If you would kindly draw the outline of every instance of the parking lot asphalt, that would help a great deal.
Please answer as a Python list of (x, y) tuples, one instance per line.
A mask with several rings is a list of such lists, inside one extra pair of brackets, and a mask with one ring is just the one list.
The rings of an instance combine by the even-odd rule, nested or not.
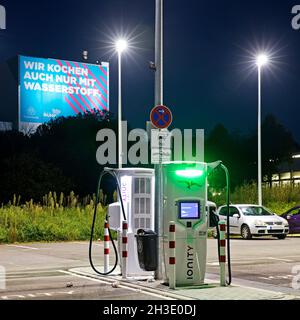
[[(89, 266), (88, 257), (88, 242), (69, 242), (67, 243), (39, 243), (4, 245), (0, 245), (0, 265), (4, 267), (6, 272), (6, 288), (0, 291), (0, 300), (22, 299), (100, 299), (109, 300), (120, 299), (139, 300), (164, 299), (163, 296), (129, 288), (121, 287), (116, 291), (110, 283), (68, 274), (67, 271), (73, 268)], [(297, 287), (300, 270), (300, 238), (289, 237), (283, 241), (273, 238), (265, 238), (249, 240), (231, 239), (231, 255), (233, 279), (233, 284), (251, 284), (251, 286), (263, 289), (275, 288), (279, 291), (288, 291), (293, 294), (300, 295), (300, 291)], [(208, 248), (207, 274), (213, 277), (218, 278), (217, 240), (208, 239)], [(98, 241), (94, 247), (94, 255), (98, 265), (102, 264), (103, 243)]]

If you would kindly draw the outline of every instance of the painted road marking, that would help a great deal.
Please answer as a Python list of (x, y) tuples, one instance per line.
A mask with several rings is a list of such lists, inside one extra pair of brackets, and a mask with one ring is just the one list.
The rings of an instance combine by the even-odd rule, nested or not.
[(59, 296), (64, 295), (62, 296), (69, 295), (73, 295), (74, 293), (74, 291), (67, 291), (63, 292), (57, 291), (59, 292), (48, 292), (24, 294), (17, 294), (7, 295), (1, 296), (1, 299), (4, 300), (9, 300), (14, 299), (12, 300), (19, 299), (38, 298), (45, 297), (50, 297)]
[(266, 280), (288, 280), (294, 277), (293, 275), (277, 275), (279, 276), (274, 276), (262, 277), (258, 277), (258, 278)]
[[(239, 263), (252, 261), (254, 262), (258, 260), (264, 261), (269, 260), (281, 261), (286, 262), (297, 262), (294, 260), (287, 259), (283, 258), (267, 257), (256, 257), (258, 258), (253, 258), (235, 259), (231, 259), (231, 261), (233, 264), (237, 264)], [(218, 266), (219, 264), (219, 262), (217, 261), (213, 261), (206, 263), (211, 266)]]
[[(130, 287), (125, 285), (119, 284), (118, 287), (121, 288), (138, 293), (138, 292), (143, 293), (147, 295), (153, 296), (161, 299), (170, 300), (177, 300), (175, 299), (161, 294), (160, 295), (158, 290), (154, 290), (154, 289), (151, 291), (157, 291), (157, 293), (151, 292), (144, 290), (140, 287), (137, 285), (131, 285), (135, 287)], [(68, 271), (62, 270), (56, 270), (59, 272), (70, 275), (76, 277), (85, 279), (96, 282), (105, 284), (112, 285), (113, 282), (111, 281), (107, 281), (100, 279), (92, 278), (92, 277), (79, 274)]]
[(267, 257), (267, 259), (272, 260), (274, 260), (286, 262), (295, 262), (292, 260), (279, 258), (269, 257)]
[(207, 265), (215, 266), (219, 266), (219, 262), (208, 262)]
[[(88, 246), (89, 244), (85, 242), (72, 242), (75, 244), (79, 244), (83, 245)], [(103, 244), (95, 243), (93, 243), (93, 246), (98, 246), (103, 247)]]
[(35, 250), (39, 250), (39, 248), (32, 247), (28, 246), (16, 245), (6, 245), (9, 247), (14, 247), (24, 249)]

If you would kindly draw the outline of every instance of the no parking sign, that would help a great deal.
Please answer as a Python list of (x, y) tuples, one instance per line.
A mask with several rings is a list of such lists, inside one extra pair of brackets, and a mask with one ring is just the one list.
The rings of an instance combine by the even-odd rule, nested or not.
[(171, 125), (173, 118), (171, 110), (167, 107), (163, 105), (158, 105), (152, 109), (150, 116), (150, 118), (152, 125), (158, 129), (165, 129), (169, 127)]

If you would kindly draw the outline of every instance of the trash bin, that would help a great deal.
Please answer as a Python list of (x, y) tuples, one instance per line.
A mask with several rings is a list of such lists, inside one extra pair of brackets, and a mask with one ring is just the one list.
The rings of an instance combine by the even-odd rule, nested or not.
[(135, 236), (137, 240), (137, 245), (139, 264), (142, 270), (147, 271), (156, 271), (158, 262), (157, 261), (157, 235), (154, 231), (150, 230), (146, 230), (140, 229), (136, 232), (138, 233)]

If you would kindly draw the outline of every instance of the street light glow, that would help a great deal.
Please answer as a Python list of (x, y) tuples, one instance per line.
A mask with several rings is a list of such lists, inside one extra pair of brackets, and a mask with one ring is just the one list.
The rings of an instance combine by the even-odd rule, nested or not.
[(256, 58), (256, 63), (258, 67), (261, 67), (267, 64), (269, 60), (267, 55), (265, 54), (259, 54)]
[(118, 53), (122, 53), (123, 52), (128, 48), (128, 44), (126, 40), (124, 39), (120, 39), (116, 41), (116, 50)]

